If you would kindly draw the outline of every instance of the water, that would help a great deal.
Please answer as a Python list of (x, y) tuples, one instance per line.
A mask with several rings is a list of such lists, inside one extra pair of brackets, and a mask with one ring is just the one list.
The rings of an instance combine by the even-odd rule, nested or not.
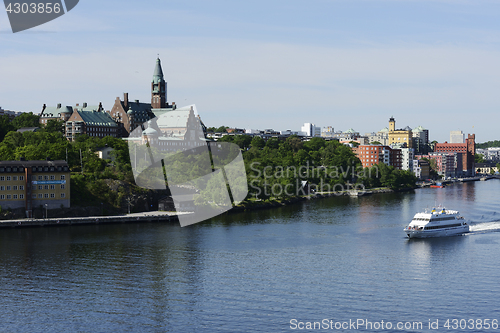
[[(485, 182), (459, 184), (442, 189), (419, 189), (412, 193), (386, 194), (357, 198), (339, 197), (310, 201), (283, 208), (226, 215), (204, 223), (182, 228), (177, 225), (143, 224), (81, 226), (0, 230), (0, 278), (2, 306), (0, 331), (10, 332), (256, 332), (307, 331), (293, 328), (295, 324), (328, 320), (340, 324), (358, 320), (371, 321), (372, 327), (358, 326), (359, 331), (397, 331), (396, 323), (423, 323), (407, 330), (413, 332), (429, 331), (428, 324), (437, 320), (440, 332), (448, 319), (493, 319), (500, 320), (500, 285), (497, 278), (500, 274), (500, 208), (497, 203), (500, 192), (498, 179)], [(461, 212), (471, 225), (471, 233), (464, 236), (409, 241), (402, 230), (416, 212), (437, 203)], [(467, 321), (467, 331), (481, 331), (478, 327)], [(393, 330), (379, 327), (382, 320), (393, 325)], [(336, 331), (356, 331), (352, 327)]]

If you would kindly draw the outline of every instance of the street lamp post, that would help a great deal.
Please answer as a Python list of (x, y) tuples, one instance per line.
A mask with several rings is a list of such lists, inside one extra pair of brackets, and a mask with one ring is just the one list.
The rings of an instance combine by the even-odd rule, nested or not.
[(46, 212), (46, 217), (45, 217), (47, 220), (48, 216), (48, 204), (45, 204)]

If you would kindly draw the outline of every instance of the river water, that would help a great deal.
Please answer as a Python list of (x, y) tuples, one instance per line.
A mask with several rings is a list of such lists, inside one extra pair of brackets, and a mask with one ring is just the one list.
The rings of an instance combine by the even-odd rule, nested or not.
[[(461, 325), (464, 331), (498, 331), (500, 316), (500, 232), (499, 180), (459, 184), (442, 189), (420, 189), (409, 193), (381, 194), (357, 198), (337, 197), (309, 201), (286, 207), (227, 215), (184, 228), (176, 224), (145, 223), (141, 224), (53, 227), (0, 230), (0, 279), (1, 291), (0, 332), (259, 332), (304, 331), (316, 322), (316, 331), (379, 331), (389, 332), (458, 331)], [(409, 241), (402, 230), (415, 213), (436, 204), (459, 210), (471, 224), (472, 232), (463, 236)]]

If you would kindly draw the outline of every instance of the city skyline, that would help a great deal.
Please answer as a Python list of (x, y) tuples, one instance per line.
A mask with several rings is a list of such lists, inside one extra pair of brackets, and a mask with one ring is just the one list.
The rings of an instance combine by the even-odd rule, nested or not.
[(231, 3), (227, 1), (203, 2), (155, 1), (147, 5), (128, 1), (82, 1), (68, 14), (48, 23), (24, 32), (12, 34), (5, 11), (0, 14), (0, 42), (4, 51), (0, 60), (4, 65), (0, 70), (0, 108), (39, 113), (43, 105), (87, 103), (94, 106), (101, 102), (106, 110), (110, 109), (115, 98), (128, 91), (131, 100), (149, 101), (151, 80), (156, 56), (160, 56), (168, 88), (168, 101), (181, 106), (195, 103), (206, 126), (229, 126), (243, 128), (265, 128), (298, 130), (304, 122), (345, 131), (350, 127), (361, 133), (378, 131), (386, 126), (391, 115), (396, 118), (398, 128), (423, 126), (429, 130), (431, 140), (449, 141), (449, 131), (460, 130), (467, 134), (476, 133), (477, 143), (499, 139), (494, 122), (499, 104), (496, 93), (500, 85), (498, 8), (500, 4), (492, 1), (442, 1), (340, 1)]

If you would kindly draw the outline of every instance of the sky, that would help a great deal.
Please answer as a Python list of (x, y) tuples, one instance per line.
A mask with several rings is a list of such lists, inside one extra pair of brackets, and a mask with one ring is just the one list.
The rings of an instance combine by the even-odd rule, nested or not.
[(386, 127), (391, 116), (396, 119), (396, 128), (423, 126), (429, 130), (430, 140), (449, 141), (449, 132), (455, 130), (476, 134), (476, 143), (500, 139), (498, 125), (500, 106), (500, 0), (319, 0), (189, 1), (150, 0), (146, 2), (122, 0), (81, 0), (75, 8), (55, 20), (23, 32), (12, 33), (6, 12), (0, 10), (0, 108), (11, 110), (39, 113), (43, 105), (103, 104), (106, 110), (111, 109), (116, 98), (128, 91), (129, 99), (150, 102), (151, 81), (156, 58), (160, 57), (167, 86), (167, 100), (181, 106), (195, 104), (205, 125), (256, 129), (299, 130), (303, 123), (312, 123), (320, 127), (332, 126), (337, 132), (352, 128), (361, 133), (374, 132)]

